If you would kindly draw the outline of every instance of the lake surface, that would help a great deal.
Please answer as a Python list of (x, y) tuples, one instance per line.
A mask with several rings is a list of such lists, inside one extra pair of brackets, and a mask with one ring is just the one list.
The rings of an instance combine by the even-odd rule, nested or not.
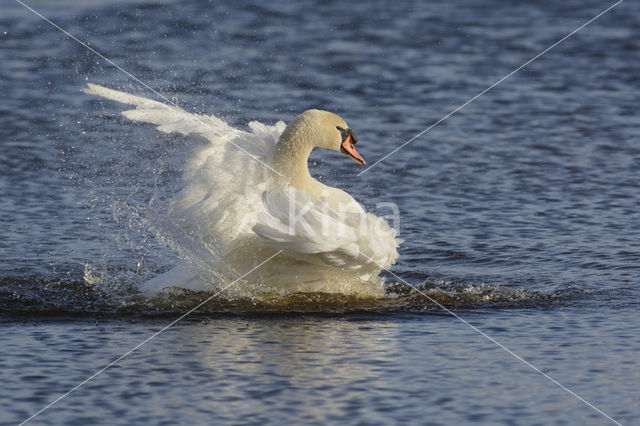
[[(614, 424), (634, 424), (640, 416), (640, 115), (640, 5), (626, 1), (365, 173), (339, 154), (315, 151), (311, 172), (325, 183), (345, 189), (371, 211), (381, 202), (394, 202), (400, 211), (400, 260), (387, 273), (387, 297), (373, 298), (305, 294), (266, 300), (220, 294), (31, 420), (28, 424), (391, 424)], [(3, 0), (0, 22), (0, 425), (22, 422), (210, 297), (206, 294), (175, 291), (149, 301), (134, 292), (137, 284), (170, 268), (178, 259), (153, 226), (160, 202), (179, 190), (182, 167), (200, 142), (157, 132), (153, 127), (131, 123), (120, 115), (121, 106), (81, 93), (87, 81), (154, 98), (152, 92), (15, 1)], [(613, 4), (595, 1), (517, 3), (505, 2), (284, 2), (267, 2), (92, 1), (30, 2), (30, 6), (186, 110), (213, 114), (242, 129), (252, 119), (271, 124), (312, 108), (330, 109), (343, 116), (358, 135), (360, 152), (370, 165)], [(595, 407), (599, 412), (494, 343), (498, 342)]]

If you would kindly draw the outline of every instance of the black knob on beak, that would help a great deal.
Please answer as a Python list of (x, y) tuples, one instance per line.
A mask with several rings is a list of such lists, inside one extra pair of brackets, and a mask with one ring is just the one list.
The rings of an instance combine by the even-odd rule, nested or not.
[(350, 129), (349, 128), (345, 129), (339, 126), (337, 126), (337, 128), (340, 132), (341, 133), (342, 141), (343, 142), (349, 138), (350, 136), (352, 144), (356, 144), (358, 140), (357, 137), (354, 132)]

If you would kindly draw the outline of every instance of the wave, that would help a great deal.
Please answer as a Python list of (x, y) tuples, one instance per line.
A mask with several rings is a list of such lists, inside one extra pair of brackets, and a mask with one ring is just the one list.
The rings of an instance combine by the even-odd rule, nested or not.
[(160, 316), (186, 313), (195, 308), (193, 315), (239, 314), (340, 314), (351, 313), (440, 312), (450, 309), (484, 309), (489, 308), (508, 309), (537, 307), (577, 297), (578, 294), (556, 292), (548, 294), (500, 285), (479, 285), (430, 280), (415, 286), (397, 282), (387, 282), (384, 296), (372, 297), (322, 293), (296, 293), (285, 296), (269, 293), (248, 294), (235, 292), (232, 288), (216, 292), (193, 291), (174, 287), (165, 289), (162, 293), (153, 297), (146, 297), (138, 292), (132, 272), (122, 271), (108, 280), (98, 279), (94, 276), (83, 280), (46, 279), (41, 277), (21, 278), (7, 277), (0, 279), (0, 312), (11, 315), (21, 314), (44, 315), (127, 315)]

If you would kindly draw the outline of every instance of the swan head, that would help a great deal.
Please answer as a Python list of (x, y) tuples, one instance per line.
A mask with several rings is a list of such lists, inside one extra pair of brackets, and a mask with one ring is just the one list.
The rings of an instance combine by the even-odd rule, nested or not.
[(310, 145), (310, 148), (317, 147), (328, 149), (340, 152), (351, 158), (362, 166), (367, 165), (365, 161), (354, 147), (358, 140), (355, 134), (341, 117), (328, 111), (313, 109), (304, 112), (293, 120), (287, 127), (281, 137), (279, 144), (284, 144), (293, 143)]

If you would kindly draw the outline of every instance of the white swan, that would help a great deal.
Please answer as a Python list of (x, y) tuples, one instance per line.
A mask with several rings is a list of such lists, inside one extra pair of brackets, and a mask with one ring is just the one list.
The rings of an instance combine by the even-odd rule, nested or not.
[(188, 113), (176, 107), (89, 83), (85, 92), (137, 107), (123, 112), (124, 116), (135, 121), (156, 124), (160, 131), (198, 137), (210, 142), (197, 150), (185, 169), (183, 188), (169, 204), (164, 222), (158, 226), (166, 238), (185, 260), (181, 265), (140, 285), (142, 292), (152, 294), (170, 286), (209, 291), (234, 280), (281, 250), (280, 254), (250, 274), (237, 287), (248, 291), (287, 294), (295, 292), (321, 292), (372, 295), (382, 294), (382, 281), (378, 276), (382, 268), (389, 268), (398, 258), (397, 247), (401, 241), (395, 238), (395, 231), (382, 219), (368, 213), (346, 192), (320, 183), (310, 175), (307, 164), (309, 155), (315, 146), (340, 151), (362, 165), (366, 164), (353, 145), (358, 141), (343, 119), (327, 111), (309, 110), (298, 116), (287, 127), (282, 121), (270, 127), (253, 121), (249, 125), (251, 132), (234, 129), (216, 117)]

